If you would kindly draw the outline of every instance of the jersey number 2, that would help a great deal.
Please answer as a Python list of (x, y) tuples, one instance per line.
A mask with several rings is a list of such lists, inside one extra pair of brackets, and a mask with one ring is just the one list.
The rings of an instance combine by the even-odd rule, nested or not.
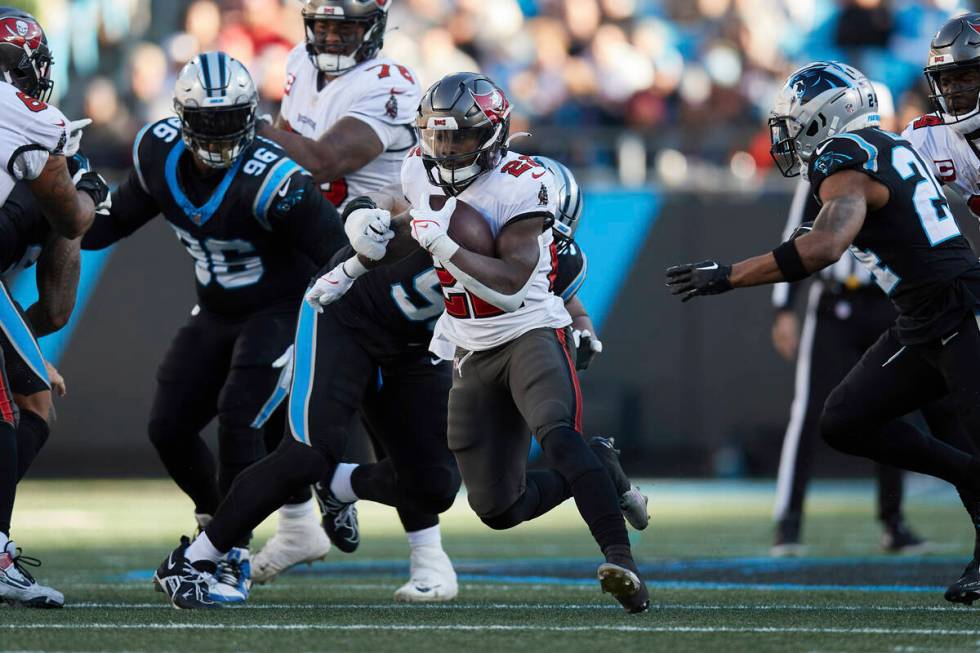
[(912, 181), (916, 183), (913, 196), (913, 201), (920, 221), (931, 246), (935, 246), (960, 234), (960, 231), (952, 215), (948, 203), (935, 179), (922, 162), (918, 155), (906, 146), (896, 146), (892, 153), (892, 165), (904, 181)]

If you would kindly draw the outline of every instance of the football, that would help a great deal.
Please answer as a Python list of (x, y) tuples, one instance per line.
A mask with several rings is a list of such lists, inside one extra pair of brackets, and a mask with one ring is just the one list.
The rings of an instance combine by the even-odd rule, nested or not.
[[(495, 241), (488, 222), (479, 211), (461, 200), (458, 200), (449, 225), (448, 235), (463, 248), (482, 255), (491, 257), (495, 256)], [(447, 199), (447, 196), (430, 196), (430, 208), (438, 210), (443, 207)]]

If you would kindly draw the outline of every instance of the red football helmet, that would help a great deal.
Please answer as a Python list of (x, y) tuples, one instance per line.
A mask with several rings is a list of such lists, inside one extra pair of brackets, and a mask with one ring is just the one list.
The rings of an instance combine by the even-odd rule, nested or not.
[(5, 81), (15, 86), (26, 94), (43, 102), (48, 100), (53, 89), (53, 82), (50, 78), (51, 68), (53, 61), (44, 32), (37, 20), (27, 12), (12, 7), (0, 7), (0, 74)]

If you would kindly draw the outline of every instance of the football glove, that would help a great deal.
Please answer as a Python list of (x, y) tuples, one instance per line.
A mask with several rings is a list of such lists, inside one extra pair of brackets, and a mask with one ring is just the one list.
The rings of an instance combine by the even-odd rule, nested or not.
[(77, 184), (83, 174), (90, 171), (91, 167), (90, 163), (87, 157), (79, 152), (65, 159), (69, 174), (72, 178), (73, 184)]
[(457, 203), (456, 196), (448, 198), (441, 210), (430, 209), (430, 193), (424, 193), (415, 207), (410, 211), (411, 221), (411, 236), (415, 240), (438, 261), (449, 261), (460, 247), (448, 235), (449, 224)]
[(344, 224), (345, 231), (352, 246), (356, 252), (373, 261), (381, 260), (385, 255), (388, 241), (395, 236), (389, 227), (391, 218), (389, 211), (375, 208), (362, 208), (355, 210), (349, 214)]
[(586, 370), (589, 366), (594, 358), (603, 351), (603, 346), (601, 341), (593, 334), (587, 330), (573, 330), (572, 334), (574, 343), (576, 348), (576, 370)]
[(666, 270), (666, 285), (673, 295), (682, 295), (682, 301), (686, 302), (696, 296), (718, 294), (726, 292), (733, 288), (729, 278), (733, 267), (729, 265), (722, 265), (710, 259), (697, 263), (680, 265), (671, 267)]
[(304, 299), (311, 307), (319, 313), (323, 313), (323, 306), (330, 304), (338, 300), (350, 289), (356, 279), (367, 271), (354, 256), (338, 265), (325, 275), (321, 276), (306, 292)]
[(107, 183), (101, 175), (94, 171), (87, 170), (76, 175), (75, 186), (78, 191), (87, 193), (91, 197), (94, 204), (96, 213), (103, 214), (108, 214), (111, 207), (111, 194)]
[(294, 346), (292, 343), (284, 352), (283, 354), (272, 363), (272, 368), (280, 370), (280, 374), (277, 383), (277, 388), (280, 388), (288, 392), (291, 384), (293, 373), (293, 360)]
[(91, 119), (86, 118), (80, 120), (70, 121), (66, 127), (67, 137), (66, 143), (63, 149), (64, 155), (69, 158), (75, 155), (79, 150), (84, 128), (92, 123)]

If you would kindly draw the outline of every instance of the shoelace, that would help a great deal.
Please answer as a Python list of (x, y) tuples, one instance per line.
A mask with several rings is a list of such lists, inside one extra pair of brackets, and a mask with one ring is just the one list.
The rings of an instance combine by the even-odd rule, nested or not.
[(340, 510), (334, 520), (335, 527), (345, 527), (352, 532), (355, 537), (357, 536), (357, 530), (354, 526), (357, 514), (357, 510), (355, 504), (343, 504), (338, 501), (337, 503)]
[(219, 562), (216, 576), (219, 583), (232, 586), (237, 587), (241, 574), (241, 569), (239, 561), (223, 559)]
[(16, 548), (16, 555), (11, 556), (11, 558), (14, 568), (30, 582), (32, 583), (36, 583), (36, 581), (30, 572), (25, 569), (23, 565), (27, 565), (36, 568), (41, 566), (41, 561), (36, 558), (28, 556), (24, 556), (20, 547)]

